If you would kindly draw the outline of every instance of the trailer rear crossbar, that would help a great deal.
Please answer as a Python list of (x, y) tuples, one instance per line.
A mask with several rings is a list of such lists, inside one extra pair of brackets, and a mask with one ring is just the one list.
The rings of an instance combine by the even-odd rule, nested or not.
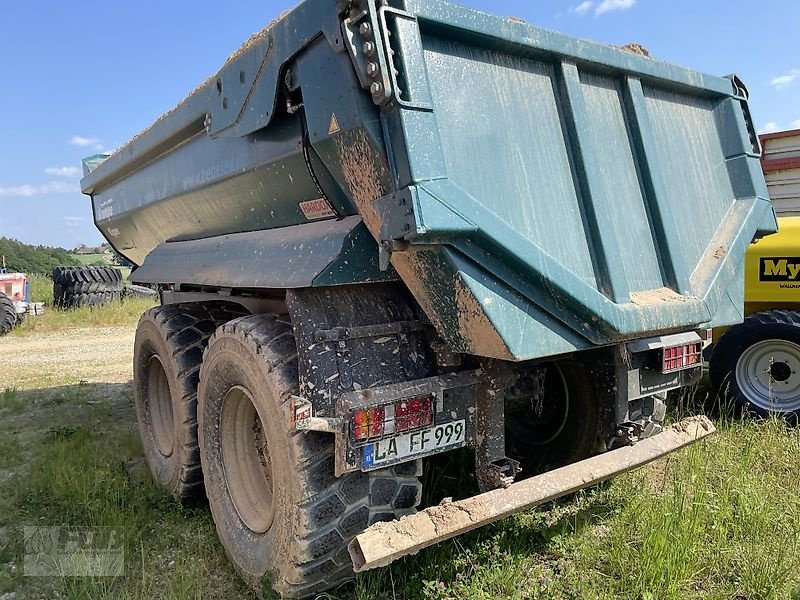
[(495, 490), (467, 499), (431, 507), (396, 521), (376, 523), (355, 538), (348, 547), (356, 573), (384, 566), (404, 556), (414, 554), (425, 548), (524, 510), (540, 505), (584, 488), (590, 487), (627, 471), (644, 465), (689, 445), (715, 432), (715, 427), (706, 416), (685, 418), (660, 434), (639, 442), (633, 446), (623, 447), (516, 483), (505, 489)]

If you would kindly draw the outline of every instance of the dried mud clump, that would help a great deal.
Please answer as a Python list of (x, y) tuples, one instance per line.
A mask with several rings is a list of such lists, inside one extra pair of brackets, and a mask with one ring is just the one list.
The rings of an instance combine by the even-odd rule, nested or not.
[(625, 45), (617, 47), (620, 49), (627, 52), (648, 58), (652, 58), (652, 57), (649, 51), (639, 43), (630, 43)]

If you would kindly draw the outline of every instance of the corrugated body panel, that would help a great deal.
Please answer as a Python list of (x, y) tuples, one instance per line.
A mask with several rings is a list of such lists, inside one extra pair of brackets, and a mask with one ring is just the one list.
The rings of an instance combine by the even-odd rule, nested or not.
[(590, 247), (573, 176), (554, 86), (554, 71), (550, 65), (433, 37), (423, 39), (430, 84), (432, 88), (442, 147), (448, 171), (455, 182), (472, 196), (482, 201), (511, 227), (540, 247), (590, 285), (597, 287)]
[(776, 211), (779, 216), (800, 216), (800, 169), (789, 169), (766, 173), (766, 180), (770, 196)]
[(679, 224), (677, 234), (686, 264), (692, 266), (698, 265), (712, 238), (723, 222), (735, 199), (713, 112), (714, 102), (697, 97), (645, 87), (646, 104), (658, 143), (656, 148), (658, 162), (664, 179), (668, 184), (665, 188), (667, 199)]
[(781, 132), (782, 137), (775, 137), (767, 139), (763, 142), (764, 158), (768, 160), (796, 158), (800, 158), (800, 133), (793, 135), (785, 135)]
[(586, 166), (598, 174), (600, 197), (593, 199), (610, 212), (614, 232), (623, 261), (623, 269), (631, 292), (656, 289), (664, 285), (653, 234), (632, 149), (625, 115), (623, 111), (622, 84), (616, 80), (591, 74), (581, 73), (581, 83), (590, 125), (585, 133), (596, 151), (583, 159), (589, 162)]

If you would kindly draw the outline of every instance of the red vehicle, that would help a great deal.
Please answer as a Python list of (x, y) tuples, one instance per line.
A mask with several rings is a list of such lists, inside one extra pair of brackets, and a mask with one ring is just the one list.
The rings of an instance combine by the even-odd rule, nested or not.
[(0, 269), (0, 336), (7, 334), (13, 327), (21, 322), (28, 308), (29, 296), (29, 286), (27, 276), (21, 273), (7, 273)]

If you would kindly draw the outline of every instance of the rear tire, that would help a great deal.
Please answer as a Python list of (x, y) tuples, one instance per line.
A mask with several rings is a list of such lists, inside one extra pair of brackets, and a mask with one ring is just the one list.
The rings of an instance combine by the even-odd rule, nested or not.
[(141, 317), (136, 334), (134, 354), (134, 401), (140, 433), (147, 461), (156, 481), (178, 499), (188, 499), (201, 492), (203, 483), (197, 439), (197, 387), (203, 352), (211, 335), (220, 324), (245, 314), (244, 310), (233, 304), (214, 302), (205, 304), (173, 305), (152, 308)]
[(17, 314), (13, 302), (4, 293), (0, 292), (0, 336), (8, 334), (17, 322)]
[(273, 592), (289, 598), (302, 598), (329, 589), (354, 576), (347, 544), (370, 524), (413, 513), (421, 498), (418, 461), (369, 473), (358, 472), (334, 477), (334, 436), (325, 433), (292, 431), (290, 423), (290, 396), (298, 391), (297, 347), (290, 323), (269, 315), (255, 315), (229, 322), (213, 335), (201, 366), (199, 423), (201, 458), (206, 480), (206, 490), (220, 541), (237, 571), (259, 594), (269, 597)]
[(779, 414), (791, 422), (797, 422), (800, 417), (800, 313), (786, 310), (774, 310), (751, 315), (741, 324), (732, 328), (724, 334), (715, 347), (710, 360), (710, 375), (716, 389), (730, 394), (739, 410), (766, 418), (771, 414)]

